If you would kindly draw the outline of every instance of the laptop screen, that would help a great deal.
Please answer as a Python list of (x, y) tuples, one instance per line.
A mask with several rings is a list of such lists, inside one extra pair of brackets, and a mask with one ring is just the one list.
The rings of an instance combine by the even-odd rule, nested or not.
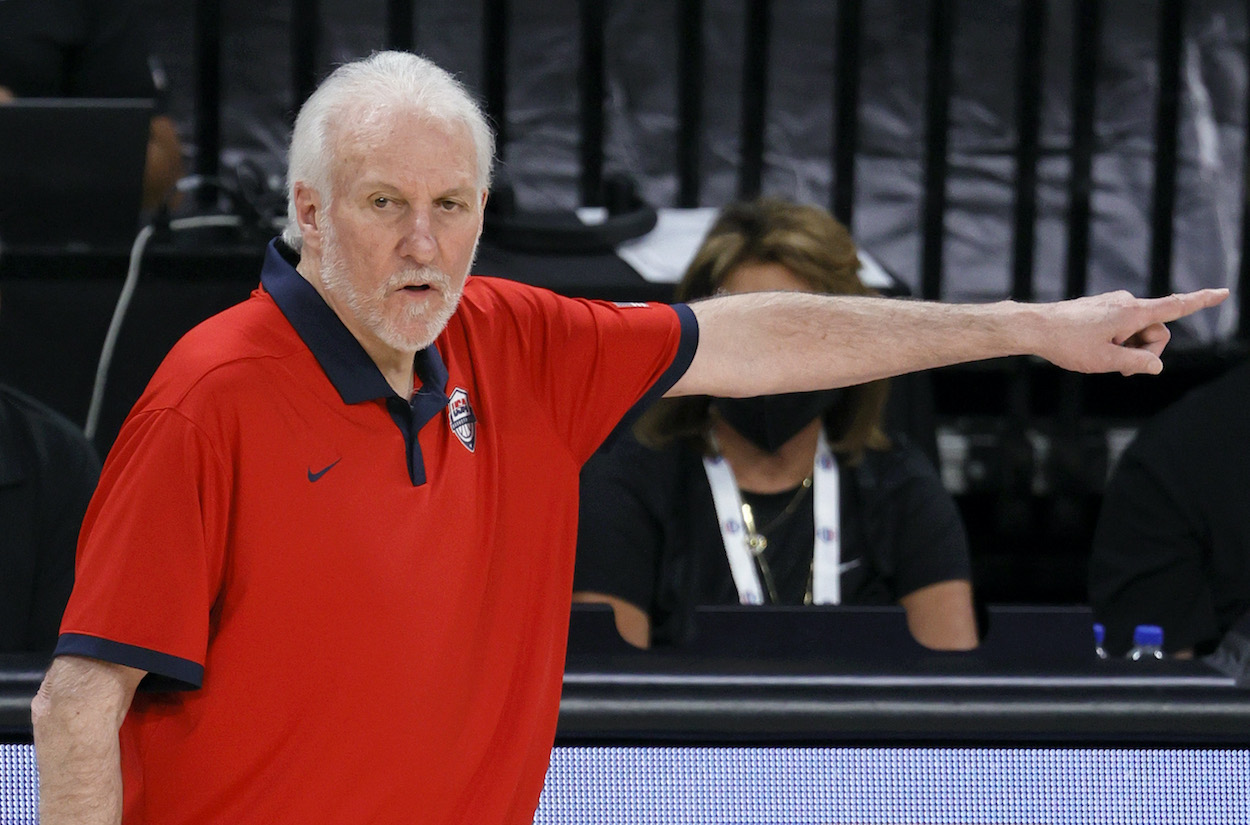
[(65, 251), (124, 248), (132, 242), (139, 225), (143, 174), (153, 101), (143, 99), (51, 98), (22, 98), (0, 106), (0, 247), (13, 251), (34, 250)]

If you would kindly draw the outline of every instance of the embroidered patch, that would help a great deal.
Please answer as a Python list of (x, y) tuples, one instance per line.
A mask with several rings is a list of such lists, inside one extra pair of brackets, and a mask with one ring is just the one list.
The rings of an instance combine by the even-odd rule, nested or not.
[(456, 387), (450, 396), (447, 408), (450, 427), (459, 440), (470, 452), (474, 452), (476, 439), (476, 418), (467, 393), (463, 388)]

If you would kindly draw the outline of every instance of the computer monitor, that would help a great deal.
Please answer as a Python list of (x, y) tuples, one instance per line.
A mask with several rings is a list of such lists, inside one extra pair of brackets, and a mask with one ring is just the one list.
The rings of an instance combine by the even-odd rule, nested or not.
[(60, 98), (23, 98), (0, 106), (0, 247), (10, 250), (85, 250), (126, 247), (136, 235), (141, 212), (142, 182), (153, 102), (147, 99)]

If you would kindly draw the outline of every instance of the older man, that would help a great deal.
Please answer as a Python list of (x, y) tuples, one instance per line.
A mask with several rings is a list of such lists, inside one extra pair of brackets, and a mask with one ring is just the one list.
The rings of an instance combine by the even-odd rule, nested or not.
[(291, 226), (269, 250), (257, 293), (192, 331), (171, 352), (120, 432), (85, 522), (78, 575), (55, 660), (34, 704), (43, 825), (92, 822), (175, 823), (398, 822), (529, 823), (536, 807), (556, 726), (574, 553), (578, 469), (620, 416), (646, 393), (756, 394), (841, 385), (964, 360), (1031, 352), (1081, 370), (1158, 371), (1168, 321), (1223, 299), (1217, 291), (1143, 302), (1122, 294), (1042, 307), (1011, 304), (971, 307), (780, 294), (768, 301), (716, 299), (690, 306), (624, 306), (567, 299), (510, 282), (467, 276), (481, 227), (490, 174), (491, 136), (477, 107), (448, 74), (411, 54), (385, 53), (338, 69), (308, 101), (297, 120), (290, 153)]

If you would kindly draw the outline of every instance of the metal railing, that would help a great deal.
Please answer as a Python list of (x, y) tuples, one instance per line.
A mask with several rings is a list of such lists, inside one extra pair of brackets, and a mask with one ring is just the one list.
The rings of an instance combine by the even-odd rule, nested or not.
[[(1104, 0), (1072, 0), (1070, 21), (1050, 20), (1052, 6), (1045, 0), (1021, 0), (1017, 9), (1019, 42), (1015, 67), (1015, 180), (1010, 262), (1012, 298), (1027, 300), (1034, 296), (1034, 257), (1040, 148), (1042, 83), (1047, 35), (1069, 25), (1072, 37), (1070, 162), (1063, 292), (1071, 296), (1086, 292), (1090, 257), (1097, 76), (1102, 48)], [(949, 145), (953, 42), (960, 6), (956, 0), (929, 0), (918, 278), (920, 297), (942, 298), (944, 275), (943, 249), (948, 205)], [(1184, 29), (1188, 4), (1185, 0), (1158, 0), (1153, 173), (1149, 212), (1149, 256), (1144, 277), (1149, 294), (1166, 294), (1172, 286)], [(829, 43), (834, 62), (830, 208), (844, 223), (851, 223), (856, 196), (855, 163), (859, 147), (863, 0), (836, 0), (836, 26)], [(674, 66), (676, 138), (672, 162), (677, 184), (674, 206), (699, 206), (703, 180), (699, 163), (705, 100), (704, 0), (678, 0), (675, 11), (678, 65)], [(599, 205), (604, 181), (606, 121), (604, 103), (609, 58), (605, 35), (611, 3), (581, 0), (577, 4), (581, 64), (578, 69), (580, 197), (584, 205)], [(762, 193), (770, 61), (773, 3), (769, 0), (745, 0), (737, 194), (746, 198)], [(215, 176), (221, 154), (222, 0), (196, 0), (196, 49), (195, 136), (200, 174)], [(514, 10), (509, 0), (482, 0), (482, 98), (498, 133), (499, 156), (506, 157), (509, 145), (508, 60), (510, 21)], [(316, 0), (293, 0), (291, 12), (291, 112), (312, 91), (319, 72), (320, 3)], [(386, 46), (410, 50), (417, 41), (416, 20), (417, 0), (386, 0), (384, 27)], [(1242, 288), (1236, 298), (1240, 311), (1237, 338), (1250, 341), (1250, 290)], [(1241, 283), (1250, 272), (1247, 208), (1241, 217)], [(1250, 141), (1245, 141), (1244, 155), (1250, 161)], [(1245, 115), (1250, 122), (1250, 94)]]

